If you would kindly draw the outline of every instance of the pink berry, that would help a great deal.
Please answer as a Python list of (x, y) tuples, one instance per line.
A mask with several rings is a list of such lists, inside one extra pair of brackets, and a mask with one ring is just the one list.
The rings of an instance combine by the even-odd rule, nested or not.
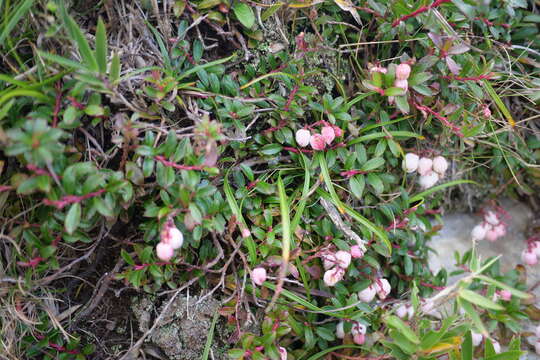
[(397, 308), (395, 314), (400, 318), (406, 318), (408, 314), (408, 310), (406, 305), (404, 304), (403, 304)]
[(499, 293), (500, 296), (503, 301), (510, 301), (512, 296), (511, 292), (507, 290), (501, 290)]
[(278, 351), (280, 356), (280, 360), (287, 360), (287, 350), (283, 347), (280, 346), (278, 349)]
[(403, 63), (396, 67), (396, 79), (401, 80), (406, 80), (408, 79), (410, 75), (411, 69), (410, 65)]
[(168, 221), (164, 226), (161, 232), (160, 237), (161, 243), (168, 244), (174, 249), (177, 249), (181, 247), (183, 243), (183, 235), (180, 230), (176, 227), (172, 221)]
[(538, 263), (538, 259), (536, 253), (533, 251), (528, 251), (527, 249), (522, 252), (522, 260), (525, 264), (530, 265), (530, 266), (535, 265)]
[(172, 246), (166, 243), (160, 242), (156, 247), (156, 253), (158, 258), (163, 261), (168, 261), (172, 258), (174, 254), (174, 250)]
[(343, 269), (347, 269), (351, 262), (351, 255), (349, 252), (343, 251), (339, 250), (341, 251), (336, 252), (335, 256), (337, 261), (337, 265)]
[(323, 280), (326, 285), (330, 287), (335, 286), (339, 281), (343, 279), (345, 273), (344, 269), (338, 266), (334, 268), (326, 271), (323, 277)]
[(301, 129), (297, 131), (295, 137), (297, 144), (302, 147), (306, 147), (310, 142), (311, 134), (309, 130), (303, 129)]
[(357, 335), (353, 335), (353, 342), (358, 345), (363, 345), (365, 342), (366, 338), (365, 334), (355, 334)]
[(493, 230), (497, 233), (498, 237), (502, 237), (506, 235), (506, 226), (504, 224), (500, 223), (499, 225), (495, 226)]
[(426, 175), (432, 171), (433, 163), (433, 162), (431, 159), (424, 157), (420, 159), (418, 165), (418, 173), (421, 175)]
[(478, 333), (472, 332), (471, 331), (471, 335), (474, 348), (475, 347), (481, 344), (481, 343), (483, 339), (483, 335)]
[(335, 125), (332, 125), (332, 127), (334, 131), (335, 137), (341, 137), (343, 134), (343, 132), (341, 128)]
[(377, 292), (374, 286), (372, 284), (365, 289), (359, 292), (358, 295), (359, 300), (368, 303), (372, 301), (376, 295)]
[(500, 221), (497, 214), (496, 213), (492, 211), (488, 211), (485, 215), (484, 217), (485, 221), (494, 226), (499, 224), (500, 222)]
[(472, 239), (475, 241), (479, 241), (485, 239), (487, 233), (490, 229), (489, 225), (487, 224), (477, 224), (473, 229), (471, 233)]
[(427, 189), (432, 187), (436, 184), (439, 179), (439, 175), (435, 172), (434, 173), (433, 171), (419, 177), (418, 181), (420, 185), (423, 189)]
[(408, 80), (398, 80), (396, 79), (394, 83), (394, 86), (402, 89), (405, 91), (409, 90), (408, 89)]
[(311, 147), (315, 150), (320, 150), (318, 151), (324, 150), (326, 146), (326, 142), (324, 138), (321, 134), (314, 134), (310, 137), (310, 141)]
[(382, 300), (384, 300), (389, 294), (391, 290), (391, 286), (387, 279), (381, 278), (375, 282), (375, 288), (377, 292), (378, 297)]
[(256, 267), (258, 268), (253, 269), (251, 276), (253, 281), (255, 284), (260, 286), (261, 285), (266, 281), (267, 275), (266, 269), (265, 269), (261, 267)]
[(417, 154), (411, 153), (407, 153), (405, 156), (403, 163), (405, 170), (407, 173), (411, 173), (417, 170), (418, 169), (419, 161), (419, 157)]
[(351, 245), (350, 253), (353, 258), (361, 258), (364, 256), (364, 252), (361, 249), (359, 245), (353, 245), (352, 247)]
[(335, 132), (332, 126), (324, 126), (321, 130), (321, 134), (324, 139), (324, 140), (328, 146), (329, 145), (331, 144), (335, 137)]
[(241, 233), (243, 238), (247, 238), (247, 237), (251, 236), (251, 233), (249, 229), (244, 227), (244, 228), (241, 229)]
[(498, 237), (498, 233), (493, 229), (487, 231), (486, 235), (486, 239), (491, 242), (492, 242), (496, 241)]
[(433, 159), (433, 171), (437, 172), (439, 175), (443, 176), (445, 173), (448, 167), (448, 163), (446, 159), (442, 156), (438, 156)]

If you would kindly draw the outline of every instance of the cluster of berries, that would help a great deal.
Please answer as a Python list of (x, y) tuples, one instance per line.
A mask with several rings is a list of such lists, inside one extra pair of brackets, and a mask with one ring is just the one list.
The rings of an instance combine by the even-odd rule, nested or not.
[(369, 303), (374, 299), (377, 294), (380, 300), (384, 300), (391, 292), (391, 286), (387, 279), (383, 278), (380, 278), (363, 290), (358, 293), (358, 297), (361, 301)]
[[(353, 337), (353, 342), (358, 345), (364, 345), (366, 338), (367, 327), (363, 324), (359, 322), (355, 321), (354, 322), (351, 329), (351, 334)], [(340, 321), (336, 327), (336, 337), (340, 339), (344, 339), (346, 335), (344, 328), (344, 322)]]
[(160, 243), (156, 246), (156, 250), (157, 256), (160, 260), (164, 261), (168, 261), (172, 258), (174, 254), (174, 250), (178, 249), (182, 246), (183, 242), (183, 235), (179, 229), (175, 226), (172, 220), (168, 220), (163, 227), (160, 236)]
[(425, 157), (420, 158), (417, 154), (411, 153), (407, 153), (403, 162), (403, 166), (407, 173), (411, 173), (417, 171), (420, 176), (419, 181), (420, 186), (424, 189), (430, 188), (436, 184), (440, 178), (444, 177), (444, 175), (449, 166), (447, 161), (443, 156), (438, 156), (432, 159)]
[(297, 144), (301, 147), (305, 147), (309, 145), (315, 150), (319, 151), (324, 150), (326, 146), (330, 145), (335, 138), (343, 136), (343, 131), (338, 126), (326, 123), (321, 129), (321, 133), (314, 133), (312, 134), (310, 130), (306, 129), (301, 129), (296, 132), (295, 137)]
[(536, 265), (538, 262), (539, 257), (540, 259), (540, 242), (537, 237), (531, 237), (527, 242), (527, 248), (523, 251), (521, 256), (524, 263), (528, 265)]
[(500, 237), (506, 236), (506, 230), (507, 226), (502, 220), (502, 214), (498, 213), (494, 211), (488, 211), (484, 213), (483, 221), (479, 224), (474, 227), (471, 234), (473, 240), (478, 241), (486, 239), (491, 242), (496, 241)]
[(352, 258), (360, 258), (364, 256), (364, 253), (358, 244), (353, 246), (351, 246), (350, 252), (340, 250), (334, 253), (326, 253), (321, 256), (323, 260), (323, 266), (326, 271), (323, 277), (323, 281), (328, 287), (335, 286), (338, 282), (342, 280), (349, 265), (350, 265)]

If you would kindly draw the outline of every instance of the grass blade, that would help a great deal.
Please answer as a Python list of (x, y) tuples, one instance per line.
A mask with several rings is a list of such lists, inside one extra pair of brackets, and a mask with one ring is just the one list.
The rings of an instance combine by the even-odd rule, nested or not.
[(17, 10), (10, 17), (10, 19), (0, 33), (0, 44), (4, 44), (5, 39), (9, 37), (11, 32), (15, 27), (15, 26), (20, 25), (21, 20), (29, 10), (33, 4), (34, 0), (27, 0), (20, 4), (17, 5)]
[(384, 138), (390, 135), (393, 137), (398, 137), (409, 138), (413, 137), (421, 140), (425, 139), (423, 135), (408, 131), (388, 131), (386, 132), (379, 132), (366, 135), (358, 137), (351, 141), (347, 144), (348, 146), (357, 144), (365, 141), (369, 141), (374, 140), (380, 138)]
[(279, 273), (277, 286), (273, 296), (266, 310), (268, 313), (274, 306), (282, 290), (283, 285), (287, 270), (290, 254), (291, 233), (290, 220), (289, 216), (290, 212), (289, 204), (282, 178), (279, 176), (277, 181), (282, 227), (282, 261)]
[(451, 186), (468, 183), (472, 184), (479, 185), (477, 182), (470, 180), (454, 180), (456, 181), (451, 181), (446, 183), (435, 186), (415, 195), (409, 199), (409, 204), (422, 200), (425, 197), (431, 194), (444, 189)]
[(101, 17), (98, 20), (96, 34), (95, 47), (95, 55), (97, 62), (100, 74), (105, 74), (107, 71), (107, 55), (108, 51), (107, 38), (105, 26)]
[(201, 360), (208, 360), (210, 350), (213, 340), (215, 328), (216, 323), (219, 316), (219, 313), (216, 311), (214, 314), (212, 321), (211, 326), (208, 333), (207, 341), (206, 341), (203, 353)]
[[(237, 203), (232, 189), (229, 183), (228, 177), (230, 170), (225, 174), (223, 187), (229, 207), (230, 207), (233, 214), (241, 225), (247, 227), (246, 223), (242, 215), (241, 210)], [(251, 235), (244, 239), (248, 252), (250, 262), (253, 263), (255, 262), (257, 258), (256, 245)]]
[(66, 14), (65, 19), (66, 25), (70, 34), (71, 39), (75, 41), (82, 59), (87, 66), (89, 71), (98, 72), (98, 67), (96, 59), (84, 34), (74, 19), (67, 15)]

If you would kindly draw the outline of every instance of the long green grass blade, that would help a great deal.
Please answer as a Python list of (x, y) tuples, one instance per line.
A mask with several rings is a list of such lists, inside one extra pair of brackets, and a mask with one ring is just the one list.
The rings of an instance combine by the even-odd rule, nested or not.
[(96, 59), (84, 34), (74, 19), (69, 16), (66, 16), (65, 21), (69, 32), (72, 39), (77, 45), (80, 54), (83, 61), (87, 66), (89, 71), (98, 72), (98, 65)]
[(211, 326), (208, 332), (207, 341), (206, 341), (201, 360), (208, 360), (211, 346), (213, 341), (214, 336), (215, 326), (219, 317), (219, 312), (216, 311), (213, 316)]
[(411, 204), (420, 200), (431, 194), (449, 187), (461, 184), (465, 184), (468, 183), (478, 185), (480, 185), (474, 181), (470, 180), (454, 180), (456, 181), (451, 181), (446, 183), (435, 186), (424, 191), (413, 196), (409, 199), (409, 204)]
[[(236, 218), (239, 223), (247, 227), (246, 223), (242, 215), (241, 210), (237, 203), (234, 193), (229, 183), (228, 177), (230, 170), (225, 174), (223, 187), (229, 207), (230, 207), (233, 214)], [(257, 256), (256, 245), (251, 235), (244, 239), (248, 252), (249, 259), (251, 263), (255, 263)]]
[(97, 62), (100, 74), (105, 74), (107, 71), (107, 56), (108, 52), (107, 37), (105, 26), (101, 17), (98, 20), (96, 34), (95, 47), (95, 55)]
[(7, 23), (0, 33), (0, 46), (2, 46), (7, 38), (9, 37), (15, 26), (20, 25), (22, 19), (30, 9), (34, 2), (34, 0), (26, 0), (20, 4), (17, 4), (17, 9), (12, 15)]
[(354, 145), (362, 142), (374, 140), (380, 138), (384, 138), (390, 135), (393, 137), (398, 137), (409, 138), (414, 137), (422, 140), (425, 137), (420, 134), (408, 131), (388, 131), (386, 132), (379, 132), (366, 135), (358, 137), (353, 140), (349, 141), (348, 145)]

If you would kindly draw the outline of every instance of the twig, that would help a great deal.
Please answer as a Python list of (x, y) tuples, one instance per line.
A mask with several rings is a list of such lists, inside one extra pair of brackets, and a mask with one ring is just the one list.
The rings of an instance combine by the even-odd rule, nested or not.
[(355, 242), (355, 244), (359, 245), (363, 251), (366, 251), (366, 241), (360, 238), (361, 237), (351, 229), (349, 225), (345, 224), (341, 217), (339, 213), (333, 204), (323, 198), (320, 198), (321, 205), (324, 207), (328, 215), (337, 228), (341, 230), (345, 235)]

